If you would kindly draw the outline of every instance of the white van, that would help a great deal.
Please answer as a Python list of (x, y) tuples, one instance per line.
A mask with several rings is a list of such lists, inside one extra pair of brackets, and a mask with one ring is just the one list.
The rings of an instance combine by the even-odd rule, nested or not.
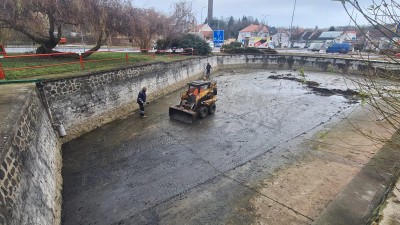
[(215, 46), (213, 42), (209, 41), (211, 42), (208, 42), (208, 46), (209, 45), (211, 49), (214, 49)]
[(323, 45), (323, 43), (311, 43), (309, 47), (308, 48), (309, 51), (318, 51), (318, 53), (321, 49)]

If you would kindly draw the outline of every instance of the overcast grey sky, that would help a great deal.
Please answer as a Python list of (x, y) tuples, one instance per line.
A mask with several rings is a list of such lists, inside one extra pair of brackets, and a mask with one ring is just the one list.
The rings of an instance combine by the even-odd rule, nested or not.
[[(214, 17), (219, 18), (225, 18), (232, 16), (236, 19), (240, 18), (244, 15), (267, 21), (270, 26), (285, 27), (289, 27), (291, 22), (293, 8), (295, 0), (214, 0)], [(296, 8), (294, 18), (293, 26), (298, 26), (306, 28), (313, 28), (317, 26), (320, 28), (326, 28), (332, 26), (342, 26), (349, 25), (350, 19), (340, 2), (328, 0), (297, 0)], [(178, 0), (132, 0), (134, 6), (148, 8), (153, 7), (158, 10), (167, 13), (171, 12), (171, 5)], [(207, 10), (208, 0), (186, 0), (192, 3), (193, 10), (198, 21), (207, 17)], [(368, 6), (373, 0), (359, 0), (359, 3)], [(361, 24), (367, 24), (364, 20), (360, 20), (362, 16), (356, 15)]]

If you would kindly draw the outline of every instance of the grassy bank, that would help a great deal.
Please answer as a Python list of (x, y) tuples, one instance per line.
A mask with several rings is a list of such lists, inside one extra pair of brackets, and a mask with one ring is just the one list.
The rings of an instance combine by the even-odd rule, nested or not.
[[(167, 55), (155, 55), (136, 53), (128, 53), (128, 61), (126, 58), (126, 52), (97, 52), (83, 59), (83, 69), (79, 59), (61, 57), (43, 56), (28, 57), (6, 58), (0, 59), (1, 64), (5, 73), (7, 80), (13, 80), (17, 79), (59, 76), (84, 73), (88, 71), (95, 71), (116, 68), (123, 65), (132, 65), (145, 62), (159, 62), (157, 61), (168, 62), (184, 59), (191, 56), (185, 56), (175, 55), (171, 56)], [(21, 56), (17, 54), (8, 54), (8, 56)]]

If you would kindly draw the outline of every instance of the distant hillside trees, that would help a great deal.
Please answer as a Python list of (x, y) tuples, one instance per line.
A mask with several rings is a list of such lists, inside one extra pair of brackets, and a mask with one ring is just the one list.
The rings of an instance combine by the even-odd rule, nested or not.
[(232, 38), (237, 38), (239, 33), (239, 31), (252, 24), (259, 24), (258, 19), (256, 19), (250, 16), (243, 16), (242, 18), (236, 19), (231, 16), (229, 17), (224, 19), (224, 18), (220, 19), (214, 18), (208, 22), (210, 26), (213, 30), (224, 30), (225, 32), (225, 39)]

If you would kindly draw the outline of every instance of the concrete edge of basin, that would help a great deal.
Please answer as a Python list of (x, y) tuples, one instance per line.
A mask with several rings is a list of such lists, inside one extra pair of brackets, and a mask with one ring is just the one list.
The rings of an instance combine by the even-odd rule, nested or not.
[(400, 174), (400, 151), (394, 146), (399, 146), (400, 142), (400, 133), (395, 133), (391, 139), (358, 173), (328, 206), (316, 219), (312, 224), (315, 225), (357, 225), (371, 224), (379, 210), (380, 207), (392, 190)]

